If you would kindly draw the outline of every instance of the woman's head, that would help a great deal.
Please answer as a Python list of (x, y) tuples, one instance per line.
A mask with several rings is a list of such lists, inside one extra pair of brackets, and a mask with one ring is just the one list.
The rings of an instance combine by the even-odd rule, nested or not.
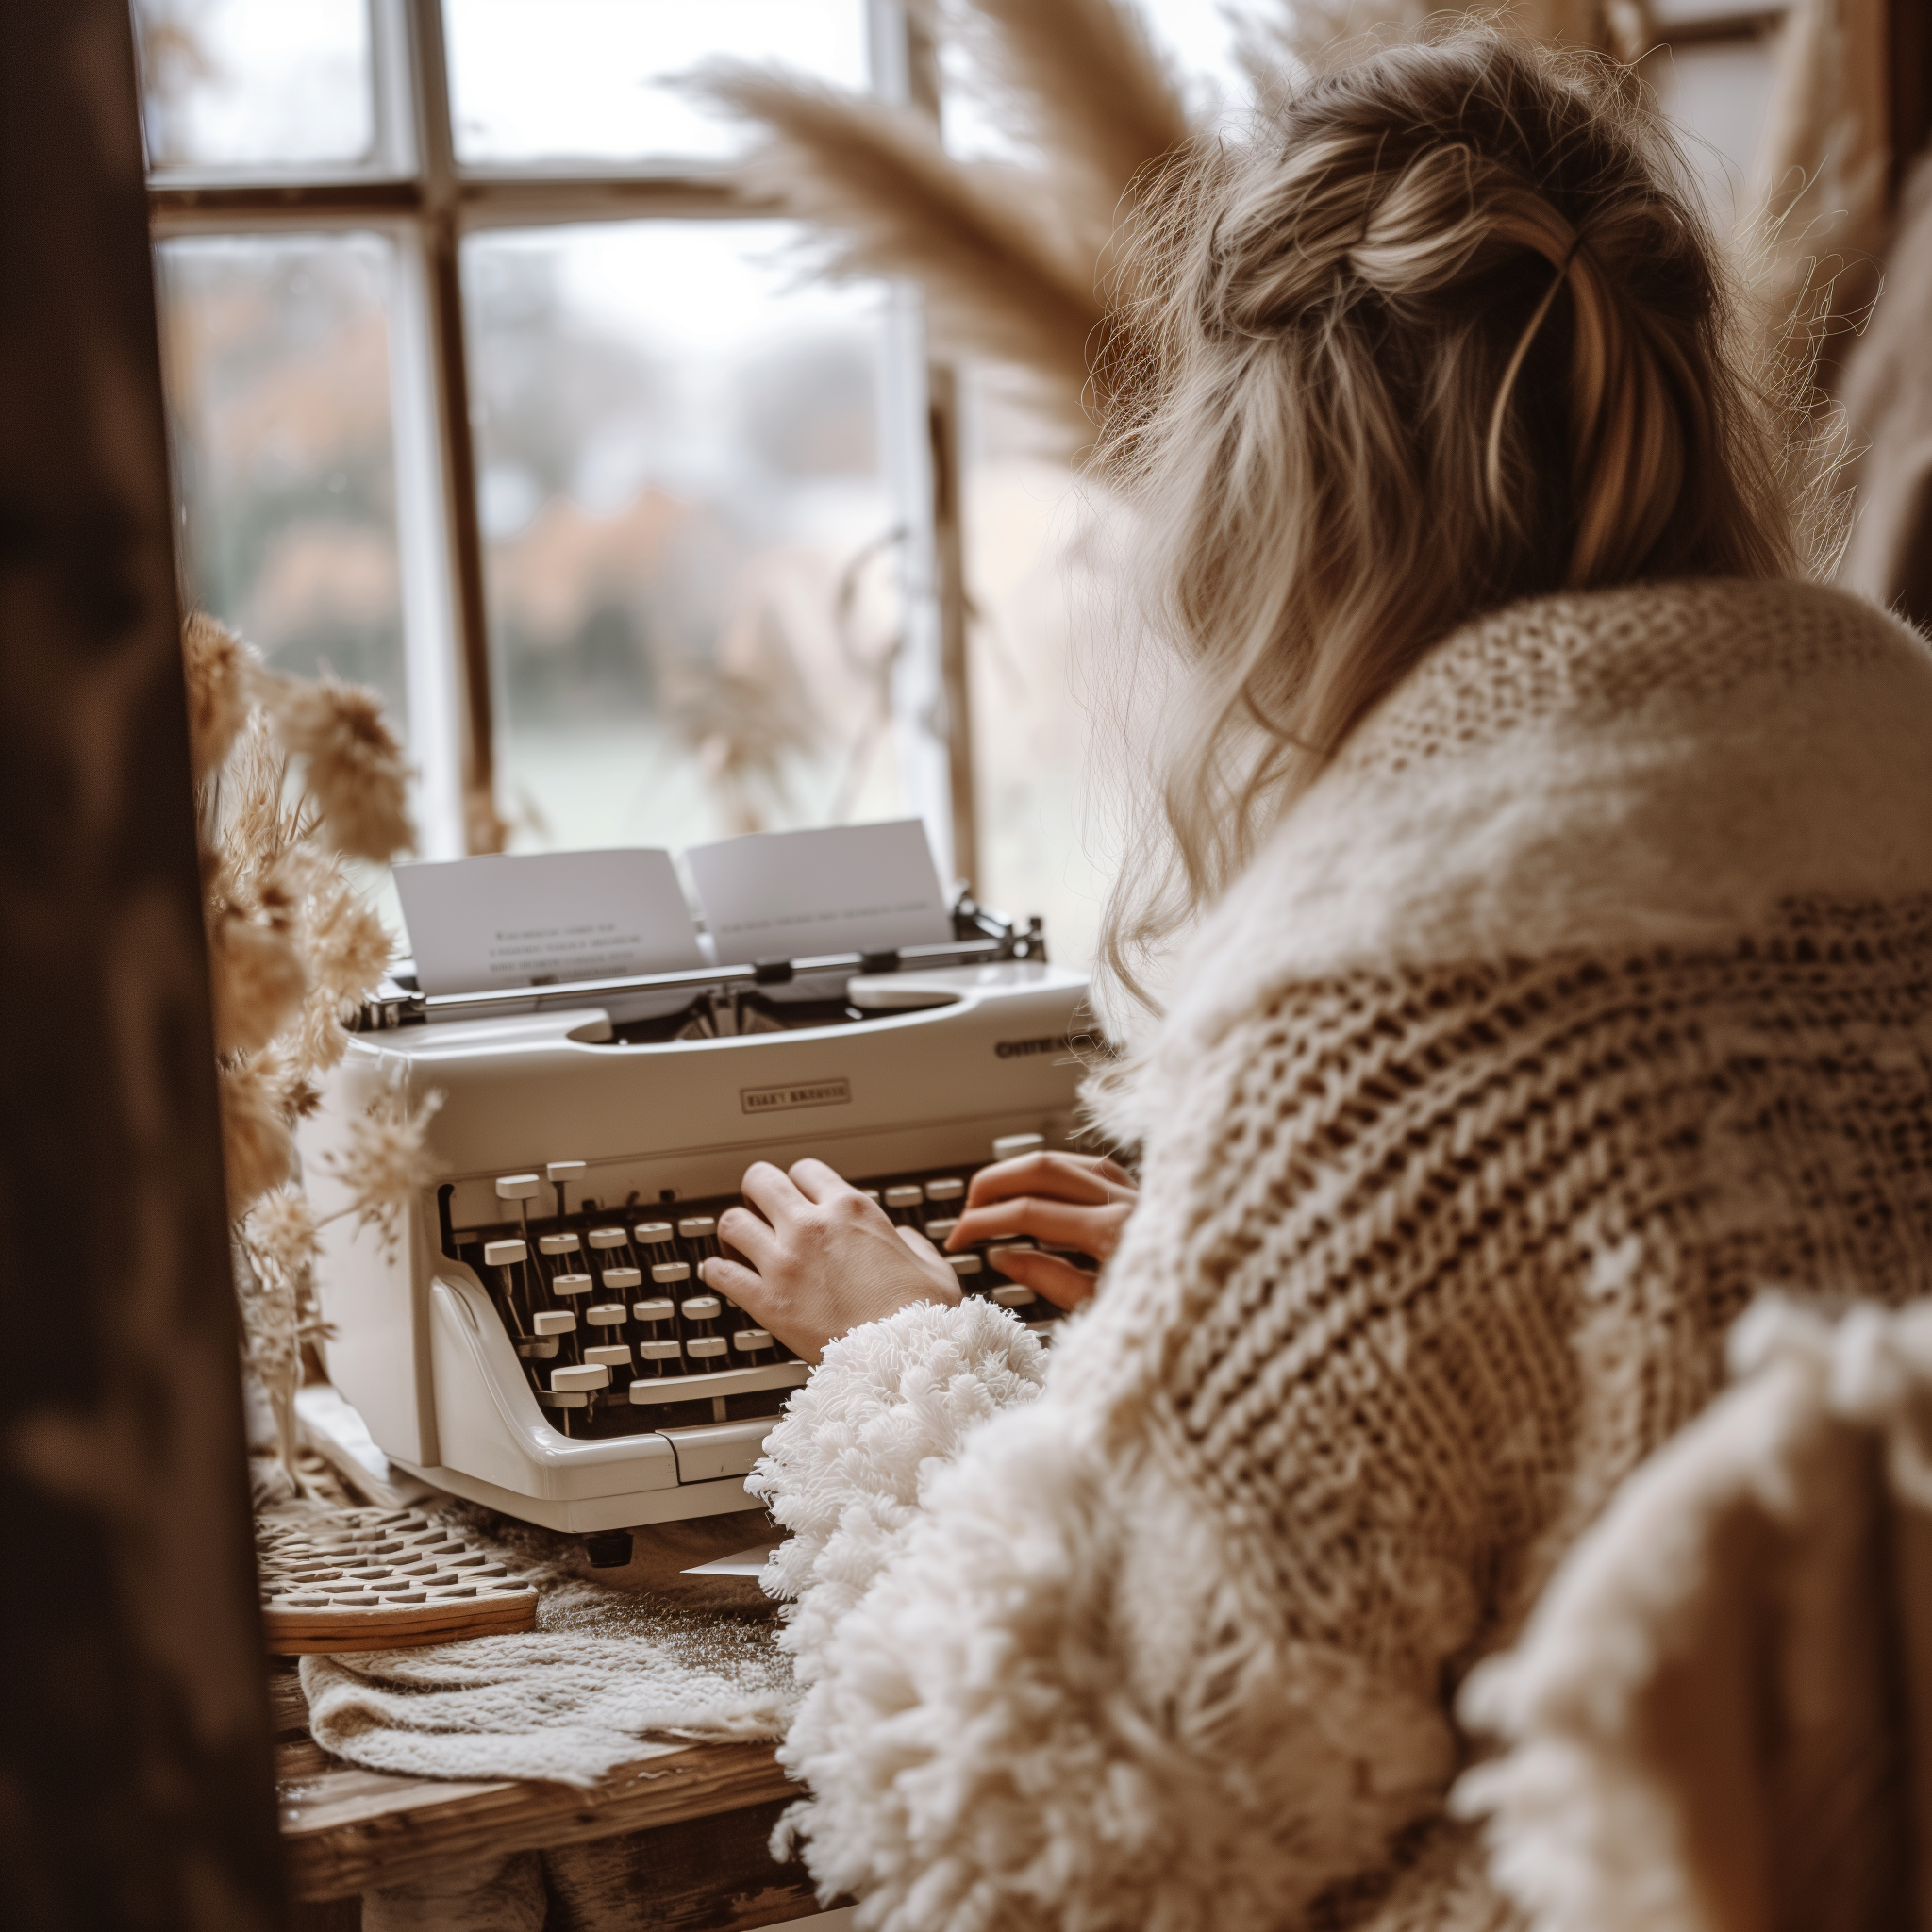
[(1101, 465), (1133, 500), (1155, 625), (1181, 653), (1183, 700), (1167, 733), (1161, 820), (1113, 895), (1104, 942), (1109, 967), (1133, 988), (1137, 960), (1230, 880), (1266, 824), (1428, 645), (1467, 618), (1522, 596), (1680, 576), (1784, 575), (1796, 561), (1764, 411), (1726, 358), (1731, 318), (1713, 243), (1682, 183), (1682, 163), (1624, 68), (1593, 57), (1563, 56), (1467, 26), (1435, 42), (1385, 48), (1295, 91), (1246, 143), (1206, 143), (1150, 186), (1127, 257)]

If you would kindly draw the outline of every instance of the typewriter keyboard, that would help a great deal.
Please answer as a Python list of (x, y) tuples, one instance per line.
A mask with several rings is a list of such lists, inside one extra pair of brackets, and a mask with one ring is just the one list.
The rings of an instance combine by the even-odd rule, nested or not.
[[(582, 1196), (583, 1163), (565, 1161), (495, 1181), (504, 1219), (488, 1227), (443, 1231), (445, 1254), (467, 1264), (488, 1291), (548, 1420), (565, 1436), (613, 1436), (778, 1414), (789, 1391), (806, 1380), (808, 1366), (699, 1276), (701, 1261), (720, 1253), (717, 1218), (739, 1198), (608, 1203)], [(927, 1174), (891, 1174), (858, 1182), (896, 1224), (919, 1227), (941, 1247), (960, 1212), (975, 1163)], [(1002, 1271), (1002, 1257), (1033, 1241), (986, 1243), (949, 1257), (963, 1291), (1008, 1307), (1037, 1332), (1048, 1334), (1060, 1311)], [(1001, 1160), (1041, 1144), (1029, 1133), (994, 1141), (991, 1158)]]

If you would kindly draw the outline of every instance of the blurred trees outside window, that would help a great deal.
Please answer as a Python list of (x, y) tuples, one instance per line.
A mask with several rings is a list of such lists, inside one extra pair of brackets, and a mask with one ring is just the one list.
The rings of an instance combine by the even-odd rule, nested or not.
[[(907, 22), (894, 0), (136, 0), (187, 593), (292, 672), (330, 670), (381, 691), (425, 771), (429, 852), (684, 843), (742, 830), (924, 811), (943, 858), (951, 831), (930, 774), (949, 755), (932, 663), (938, 596), (965, 604), (978, 893), (1013, 912), (1042, 912), (1060, 958), (1087, 958), (1106, 882), (1106, 833), (1089, 810), (1082, 693), (1113, 619), (1094, 517), (1066, 450), (996, 368), (966, 369), (954, 435), (966, 556), (961, 583), (935, 576), (923, 341), (907, 291), (812, 280), (792, 229), (735, 202), (723, 172), (751, 133), (707, 109), (679, 79), (716, 54), (776, 60), (843, 88), (906, 89)], [(1680, 125), (1722, 224), (1741, 202), (1771, 85), (1774, 3), (1742, 13), (1727, 0), (1648, 0), (1657, 42), (1641, 70)], [(1196, 116), (1241, 112), (1241, 32), (1291, 1), (1143, 0), (1142, 16), (1180, 71)], [(938, 66), (944, 140), (955, 153), (1001, 158), (1012, 137), (950, 42)]]

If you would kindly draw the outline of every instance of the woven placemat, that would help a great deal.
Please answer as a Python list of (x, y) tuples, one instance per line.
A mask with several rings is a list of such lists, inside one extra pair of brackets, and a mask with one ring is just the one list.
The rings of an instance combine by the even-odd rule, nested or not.
[(466, 1637), (527, 1631), (535, 1627), (538, 1593), (529, 1584), (511, 1577), (502, 1558), (419, 1510), (368, 1509), (329, 1512), (308, 1520), (257, 1519), (257, 1546), (266, 1639), (269, 1651), (282, 1655), (394, 1649), (444, 1642)]

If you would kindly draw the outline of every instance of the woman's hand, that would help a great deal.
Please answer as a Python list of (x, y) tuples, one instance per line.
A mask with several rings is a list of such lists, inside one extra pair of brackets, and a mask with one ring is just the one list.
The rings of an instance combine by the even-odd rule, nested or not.
[(922, 1233), (894, 1225), (879, 1207), (821, 1161), (808, 1158), (784, 1171), (770, 1163), (757, 1162), (745, 1173), (741, 1189), (751, 1208), (731, 1208), (719, 1219), (719, 1238), (745, 1258), (713, 1257), (700, 1265), (703, 1279), (805, 1359), (817, 1363), (828, 1342), (864, 1323), (884, 1318), (917, 1301), (958, 1304), (961, 1297), (954, 1272)]
[[(1080, 1253), (1105, 1264), (1111, 1256), (1139, 1196), (1127, 1173), (1110, 1158), (1057, 1152), (1037, 1152), (987, 1167), (974, 1175), (969, 1190), (966, 1209), (946, 1244), (954, 1252), (978, 1242), (1028, 1238)], [(1077, 1307), (1093, 1294), (1097, 1276), (1058, 1255), (1010, 1250), (1000, 1257), (1000, 1272), (1067, 1310)]]

